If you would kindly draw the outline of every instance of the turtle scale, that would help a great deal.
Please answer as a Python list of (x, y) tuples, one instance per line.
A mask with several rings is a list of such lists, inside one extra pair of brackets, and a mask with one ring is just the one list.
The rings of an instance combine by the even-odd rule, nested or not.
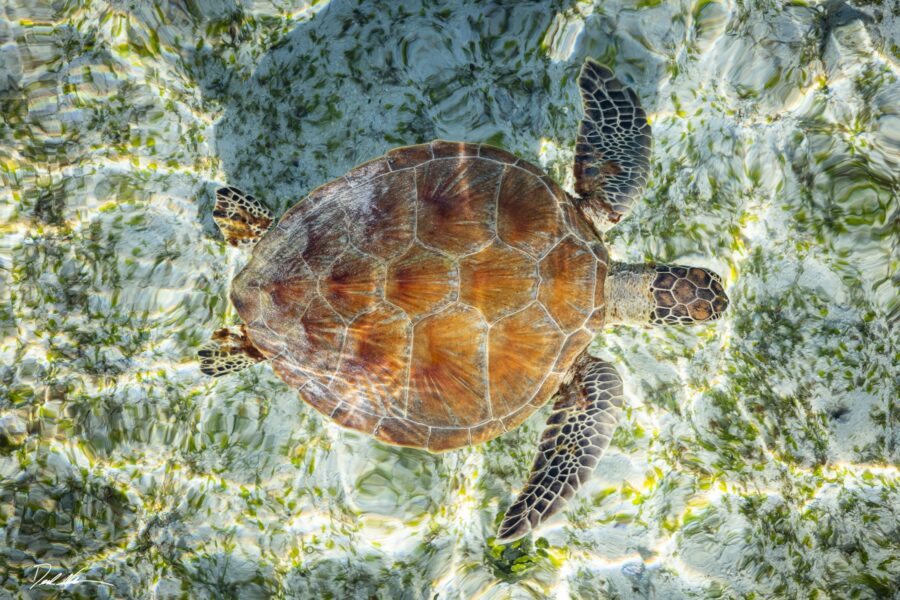
[(271, 361), (278, 376), (297, 389), (309, 404), (342, 426), (362, 431), (388, 443), (440, 451), (487, 441), (520, 424), (555, 393), (566, 372), (603, 322), (603, 288), (608, 268), (607, 252), (563, 190), (537, 167), (501, 149), (479, 144), (437, 141), (393, 150), (318, 188), (290, 210), (254, 249), (251, 260), (235, 279), (230, 295), (254, 346)]

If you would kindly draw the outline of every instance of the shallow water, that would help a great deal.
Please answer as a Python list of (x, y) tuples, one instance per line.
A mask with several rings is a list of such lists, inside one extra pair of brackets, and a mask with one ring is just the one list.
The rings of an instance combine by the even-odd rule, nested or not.
[[(900, 573), (900, 368), (898, 271), (900, 167), (900, 12), (893, 3), (670, 2), (357, 2), (44, 2), (5, 0), (0, 6), (0, 577), (0, 596), (50, 598), (57, 588), (31, 585), (38, 562), (103, 583), (70, 585), (71, 597), (164, 598), (471, 598), (887, 598)], [(696, 263), (724, 273), (732, 307), (716, 326), (687, 329), (611, 329), (594, 343), (593, 353), (615, 360), (625, 380), (628, 409), (598, 472), (561, 516), (513, 548), (491, 545), (499, 516), (522, 485), (548, 411), (540, 411), (518, 429), (484, 445), (439, 455), (390, 447), (327, 423), (263, 365), (216, 381), (201, 376), (193, 354), (214, 329), (237, 319), (227, 300), (228, 283), (248, 256), (224, 245), (210, 217), (215, 189), (224, 182), (251, 191), (279, 215), (312, 188), (395, 146), (439, 138), (491, 142), (543, 166), (568, 189), (580, 103), (574, 78), (588, 55), (607, 63), (637, 92), (653, 121), (653, 173), (643, 200), (607, 238), (613, 259)]]

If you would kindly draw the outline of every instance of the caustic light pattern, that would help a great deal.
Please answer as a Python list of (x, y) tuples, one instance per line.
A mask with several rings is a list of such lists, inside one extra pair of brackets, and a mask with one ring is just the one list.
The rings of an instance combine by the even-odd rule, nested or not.
[[(900, 23), (890, 3), (581, 1), (537, 2), (48, 1), (11, 0), (0, 15), (0, 585), (6, 595), (46, 598), (61, 590), (34, 584), (38, 564), (102, 583), (73, 583), (65, 593), (84, 598), (521, 598), (890, 598), (900, 565), (897, 464), (900, 459), (896, 230), (900, 165)], [(447, 139), (497, 146), (545, 169), (566, 191), (574, 192), (573, 166), (605, 168), (579, 150), (581, 106), (577, 74), (588, 56), (609, 67), (640, 99), (654, 135), (647, 159), (626, 166), (648, 180), (643, 198), (624, 188), (611, 208), (633, 202), (633, 211), (609, 231), (610, 258), (627, 263), (694, 264), (700, 256), (724, 281), (708, 281), (700, 274), (659, 273), (654, 298), (672, 320), (706, 312), (721, 284), (731, 301), (723, 317), (707, 328), (610, 328), (595, 338), (591, 352), (615, 364), (625, 383), (586, 393), (598, 405), (622, 405), (613, 439), (603, 437), (606, 408), (570, 424), (566, 407), (547, 404), (516, 429), (487, 443), (439, 454), (393, 447), (339, 428), (307, 405), (265, 365), (214, 379), (202, 376), (196, 352), (217, 328), (239, 324), (228, 298), (230, 283), (248, 255), (223, 243), (216, 226), (216, 191), (229, 185), (253, 195), (279, 220), (298, 198), (397, 146)], [(403, 227), (351, 243), (392, 265), (385, 274), (342, 246), (340, 263), (307, 261), (310, 272), (333, 269), (348, 285), (319, 292), (299, 316), (326, 338), (374, 296), (388, 298), (429, 337), (454, 331), (428, 325), (452, 303), (490, 307), (490, 322), (515, 324), (505, 303), (478, 297), (458, 299), (444, 286), (474, 273), (449, 224), (419, 233), (448, 255), (405, 243)], [(554, 458), (562, 448), (587, 465), (593, 448), (609, 443), (595, 470), (563, 512), (514, 544), (494, 544), (499, 520), (518, 494), (532, 484), (534, 502), (552, 502), (556, 480), (525, 482), (547, 418), (560, 420), (560, 431), (546, 459), (577, 479), (581, 463)], [(535, 264), (539, 277), (563, 264), (550, 249), (568, 225), (550, 213), (540, 215), (547, 238), (518, 236), (514, 219), (497, 229), (493, 265)], [(534, 305), (552, 303), (568, 336), (592, 299), (565, 304), (566, 290), (538, 290)], [(434, 277), (426, 296), (409, 296), (403, 282)], [(319, 355), (306, 368), (336, 368)], [(411, 220), (400, 205), (382, 208)]]

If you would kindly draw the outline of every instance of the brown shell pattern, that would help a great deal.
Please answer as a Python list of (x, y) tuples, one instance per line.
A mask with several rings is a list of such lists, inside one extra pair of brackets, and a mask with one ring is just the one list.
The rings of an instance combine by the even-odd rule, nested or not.
[(582, 220), (563, 190), (536, 167), (505, 151), (485, 145), (438, 141), (428, 144), (396, 149), (317, 189), (288, 212), (254, 249), (252, 259), (233, 281), (232, 300), (254, 344), (271, 361), (277, 374), (317, 410), (344, 426), (371, 434), (385, 442), (439, 451), (487, 441), (518, 425), (553, 395), (564, 375), (604, 321), (603, 292), (608, 260), (605, 249)]

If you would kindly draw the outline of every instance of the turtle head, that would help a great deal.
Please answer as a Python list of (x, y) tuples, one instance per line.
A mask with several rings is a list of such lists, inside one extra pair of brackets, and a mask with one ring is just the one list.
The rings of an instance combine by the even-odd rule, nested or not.
[(643, 325), (694, 324), (718, 320), (729, 305), (729, 300), (723, 288), (721, 278), (715, 273), (704, 268), (673, 265), (613, 265), (606, 283), (607, 322)]

